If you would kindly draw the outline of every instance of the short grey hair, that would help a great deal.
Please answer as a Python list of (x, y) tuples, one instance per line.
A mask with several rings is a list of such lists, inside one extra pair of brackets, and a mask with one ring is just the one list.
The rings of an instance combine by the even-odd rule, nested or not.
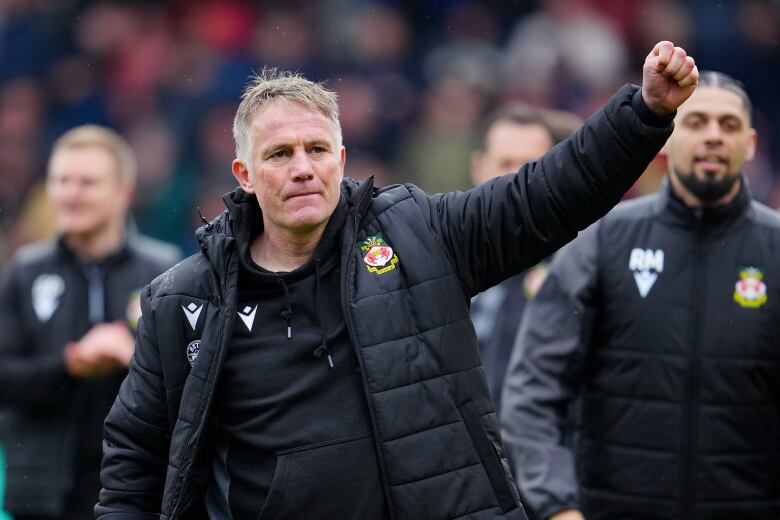
[(129, 143), (117, 132), (109, 128), (96, 125), (82, 125), (69, 130), (57, 139), (53, 145), (48, 167), (51, 168), (51, 158), (59, 151), (65, 149), (88, 148), (100, 148), (109, 153), (114, 160), (116, 167), (116, 173), (120, 182), (126, 185), (135, 186), (138, 166), (135, 153)]
[(271, 102), (278, 101), (297, 103), (320, 113), (330, 120), (334, 130), (338, 148), (342, 146), (342, 134), (336, 93), (325, 88), (323, 84), (311, 81), (299, 74), (265, 66), (259, 74), (254, 74), (244, 92), (234, 119), (233, 130), (236, 158), (249, 167), (252, 148), (252, 139), (250, 128), (252, 120), (257, 113)]

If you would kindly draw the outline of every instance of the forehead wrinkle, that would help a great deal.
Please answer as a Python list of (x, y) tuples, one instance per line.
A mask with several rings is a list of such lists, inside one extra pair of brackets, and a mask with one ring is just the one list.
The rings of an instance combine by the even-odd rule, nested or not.
[[(335, 132), (329, 120), (323, 115), (306, 107), (289, 103), (279, 104), (270, 105), (257, 114), (252, 122), (251, 127), (255, 136), (255, 141), (262, 140), (261, 151), (282, 144), (301, 143), (327, 143), (333, 145), (335, 141)], [(275, 109), (275, 107), (289, 107), (295, 113), (296, 121), (290, 121), (289, 114), (275, 115), (270, 118), (262, 118), (263, 115)]]

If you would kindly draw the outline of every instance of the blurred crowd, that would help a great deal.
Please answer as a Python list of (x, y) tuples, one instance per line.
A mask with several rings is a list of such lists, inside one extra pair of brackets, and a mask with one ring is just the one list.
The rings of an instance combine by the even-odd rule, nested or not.
[[(755, 126), (760, 137), (757, 156), (747, 171), (754, 197), (776, 208), (780, 205), (780, 105), (774, 97), (780, 78), (780, 2), (769, 0), (536, 0), (384, 0), (281, 0), (260, 2), (171, 0), (167, 1), (3, 0), (0, 4), (0, 264), (22, 243), (53, 233), (41, 187), (49, 150), (55, 138), (69, 128), (88, 122), (110, 126), (126, 136), (139, 154), (139, 184), (133, 213), (138, 227), (147, 234), (178, 244), (186, 253), (196, 249), (192, 232), (199, 222), (199, 212), (210, 220), (222, 210), (221, 196), (235, 185), (229, 167), (233, 158), (232, 117), (248, 75), (268, 65), (293, 70), (325, 83), (339, 94), (344, 140), (348, 150), (346, 174), (359, 179), (376, 174), (379, 184), (411, 181), (432, 192), (468, 188), (469, 163), (480, 119), (505, 100), (521, 100), (534, 106), (565, 109), (587, 117), (624, 82), (640, 83), (641, 62), (656, 40), (669, 39), (694, 54), (700, 69), (719, 69), (743, 81), (755, 104)], [(657, 189), (666, 165), (655, 164), (633, 190), (633, 195)]]

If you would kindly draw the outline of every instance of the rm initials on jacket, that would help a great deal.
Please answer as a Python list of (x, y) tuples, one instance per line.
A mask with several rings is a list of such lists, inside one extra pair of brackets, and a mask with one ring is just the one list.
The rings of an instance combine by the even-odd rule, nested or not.
[(629, 269), (634, 272), (634, 278), (641, 297), (645, 298), (657, 279), (659, 274), (663, 271), (664, 259), (664, 254), (663, 250), (655, 250), (638, 248), (634, 248), (631, 252), (629, 262)]

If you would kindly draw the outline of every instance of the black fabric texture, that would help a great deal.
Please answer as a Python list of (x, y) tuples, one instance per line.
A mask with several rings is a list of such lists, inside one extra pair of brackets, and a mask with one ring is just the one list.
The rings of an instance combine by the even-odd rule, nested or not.
[(263, 517), (271, 518), (274, 511), (283, 518), (303, 518), (315, 508), (318, 518), (348, 519), (385, 518), (384, 500), (358, 364), (348, 336), (340, 302), (340, 235), (346, 216), (346, 202), (342, 200), (309, 263), (290, 273), (272, 273), (253, 263), (249, 250), (253, 231), (260, 232), (255, 223), (262, 220), (256, 201), (252, 196), (233, 207), (234, 221), (240, 255), (238, 309), (253, 313), (252, 330), (242, 319), (236, 319), (214, 400), (215, 441), (218, 453), (225, 452), (230, 484), (227, 500), (233, 518), (254, 518), (264, 509)]
[[(660, 194), (622, 204), (555, 257), (546, 284), (527, 308), (505, 392), (502, 421), (524, 495), (542, 518), (567, 508), (580, 508), (588, 519), (636, 518), (649, 519), (772, 519), (780, 517), (780, 399), (779, 369), (780, 305), (780, 216), (751, 199), (745, 183), (733, 202), (705, 210), (688, 208), (667, 186)], [(565, 406), (577, 395), (581, 401), (573, 451), (559, 441)], [(753, 269), (767, 290), (765, 302), (740, 302), (739, 283), (746, 269)], [(636, 261), (632, 270), (632, 255), (646, 255), (653, 254), (652, 273), (642, 278)], [(650, 275), (653, 284), (639, 288)]]

